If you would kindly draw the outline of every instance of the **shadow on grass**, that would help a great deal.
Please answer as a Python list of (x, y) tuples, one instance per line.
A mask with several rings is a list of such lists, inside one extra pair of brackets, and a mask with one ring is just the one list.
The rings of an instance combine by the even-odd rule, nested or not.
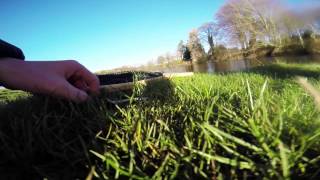
[(15, 101), (9, 102), (1, 107), (0, 112), (1, 121), (0, 122), (0, 172), (3, 178), (8, 179), (36, 179), (46, 177), (50, 179), (68, 179), (83, 178), (89, 171), (85, 166), (90, 166), (90, 159), (87, 151), (92, 148), (98, 148), (95, 139), (96, 133), (105, 127), (105, 118), (101, 112), (105, 109), (103, 103), (96, 100), (82, 104), (76, 104), (68, 102), (45, 97), (32, 96), (25, 98), (19, 99)]
[[(143, 104), (158, 103), (173, 98), (173, 86), (169, 80), (160, 80), (158, 81), (149, 82), (142, 89), (136, 88), (132, 91), (120, 92), (107, 95), (103, 94), (99, 97), (83, 104), (77, 104), (52, 98), (40, 96), (33, 96), (21, 97), (13, 100), (9, 91), (6, 91), (3, 96), (7, 94), (11, 97), (0, 106), (0, 172), (2, 177), (6, 179), (37, 179), (47, 177), (50, 179), (74, 179), (78, 178), (83, 179), (87, 176), (91, 166), (96, 164), (96, 158), (88, 151), (92, 149), (97, 152), (104, 153), (103, 144), (96, 139), (97, 133), (101, 131), (104, 133), (108, 128), (112, 122), (109, 118), (114, 116), (118, 110), (116, 106), (107, 102), (107, 98), (111, 98), (119, 100), (132, 97), (147, 97), (146, 101), (139, 100), (123, 104), (123, 108), (130, 108), (130, 103), (139, 104)], [(125, 117), (119, 117), (120, 119)]]
[(160, 80), (151, 81), (147, 82), (145, 88), (144, 86), (142, 96), (147, 97), (150, 101), (159, 100), (172, 101), (174, 96), (174, 87), (170, 80), (166, 79), (158, 79)]
[(248, 71), (248, 72), (259, 73), (259, 74), (271, 76), (275, 78), (291, 78), (297, 76), (302, 76), (312, 78), (320, 78), (320, 67), (319, 65), (305, 64), (286, 64), (280, 63), (278, 64), (273, 64), (264, 66), (256, 67)]
[[(147, 83), (147, 85), (144, 90), (143, 95), (149, 99), (147, 102), (144, 106), (146, 107), (150, 106), (157, 107), (161, 106), (165, 109), (179, 106), (178, 102), (180, 102), (175, 94), (174, 87), (173, 83), (170, 80), (166, 79), (161, 79), (163, 80), (159, 80)], [(171, 127), (174, 140), (177, 145), (181, 145), (184, 144), (185, 138), (184, 140), (185, 131), (184, 133), (185, 126), (186, 124), (182, 121), (184, 118), (181, 112), (177, 113), (172, 113), (171, 109), (166, 109), (168, 110), (163, 110), (163, 117), (172, 117), (173, 115), (172, 121), (167, 122), (168, 127)]]

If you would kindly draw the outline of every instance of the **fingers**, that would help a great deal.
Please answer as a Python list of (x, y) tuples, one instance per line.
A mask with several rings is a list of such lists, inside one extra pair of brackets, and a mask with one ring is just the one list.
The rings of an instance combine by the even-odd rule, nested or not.
[[(68, 61), (69, 65), (70, 66), (66, 69), (67, 73), (67, 79), (72, 79), (75, 86), (83, 87), (84, 85), (87, 86), (89, 92), (95, 94), (99, 94), (99, 87), (100, 85), (98, 77), (92, 73), (82, 65), (75, 61)], [(72, 72), (71, 70), (72, 68)]]
[[(77, 102), (82, 102), (88, 99), (88, 95), (87, 92), (89, 92), (95, 94), (99, 94), (99, 88), (100, 84), (98, 79), (97, 76), (92, 73), (79, 63), (76, 61), (71, 60), (69, 61), (63, 61), (58, 64), (57, 69), (63, 68), (64, 79), (60, 79), (63, 81), (62, 84), (63, 88), (59, 89), (61, 90), (59, 96), (66, 99)], [(59, 64), (62, 63), (64, 64)]]
[(86, 101), (88, 98), (88, 94), (84, 91), (75, 87), (66, 81), (64, 84), (65, 90), (61, 91), (59, 91), (60, 93), (59, 97), (60, 95), (63, 98), (68, 99), (75, 102), (79, 102), (78, 103)]
[(89, 89), (88, 89), (91, 93), (98, 94), (99, 92), (99, 88), (100, 84), (99, 80), (97, 76), (93, 74), (89, 71), (86, 69), (84, 68), (79, 71), (77, 71), (77, 76), (80, 76), (84, 83)]
[(78, 80), (73, 83), (70, 84), (72, 84), (79, 89), (80, 89), (86, 92), (90, 91), (90, 89), (87, 84), (83, 81), (82, 80)]
[(97, 77), (79, 63), (75, 61), (59, 61), (55, 62), (49, 61), (36, 62), (28, 61), (13, 60), (9, 60), (1, 60), (0, 67), (1, 76), (0, 79), (5, 85), (18, 89), (25, 90), (30, 92), (44, 94), (64, 98), (73, 101), (78, 102), (82, 102), (88, 99), (88, 92), (99, 94), (99, 81)]

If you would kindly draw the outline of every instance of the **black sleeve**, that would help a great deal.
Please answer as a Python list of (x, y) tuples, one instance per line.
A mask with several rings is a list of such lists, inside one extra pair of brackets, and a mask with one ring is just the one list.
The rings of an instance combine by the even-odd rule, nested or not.
[(15, 46), (4, 41), (0, 39), (0, 58), (8, 57), (20, 59), (24, 60), (25, 58), (25, 57), (22, 50)]

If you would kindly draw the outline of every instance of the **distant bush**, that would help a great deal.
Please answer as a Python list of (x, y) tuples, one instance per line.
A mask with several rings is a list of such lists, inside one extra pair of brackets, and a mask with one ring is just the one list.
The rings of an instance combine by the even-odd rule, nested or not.
[(220, 61), (232, 59), (232, 60), (239, 59), (243, 58), (243, 54), (242, 51), (236, 48), (231, 48), (229, 49), (223, 45), (219, 45), (215, 47), (213, 51), (214, 51), (213, 55), (209, 57), (208, 56), (209, 60), (211, 60)]
[(315, 34), (311, 31), (305, 31), (300, 40), (300, 37), (295, 35), (290, 37), (289, 39), (285, 39), (284, 41), (285, 45), (275, 48), (273, 52), (272, 53), (273, 56), (290, 55), (303, 55), (312, 54), (310, 55), (316, 54), (320, 54), (320, 35)]
[(244, 52), (244, 57), (251, 59), (254, 58), (266, 57), (270, 57), (272, 54), (275, 48), (275, 47), (271, 45), (267, 45), (259, 44), (249, 49)]
[(306, 44), (305, 46), (307, 53), (312, 54), (320, 54), (320, 35), (305, 34), (304, 36), (305, 40), (305, 44)]
[(308, 54), (305, 48), (298, 44), (290, 44), (288, 45), (276, 48), (274, 50), (272, 53), (272, 56), (290, 55), (303, 55)]

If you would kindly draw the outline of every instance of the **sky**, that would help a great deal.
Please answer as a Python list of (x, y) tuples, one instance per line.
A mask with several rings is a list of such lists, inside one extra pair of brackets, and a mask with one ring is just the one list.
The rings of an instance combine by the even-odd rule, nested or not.
[[(190, 31), (206, 22), (213, 20), (214, 14), (223, 4), (224, 0), (0, 0), (0, 38), (19, 47), (23, 50), (27, 60), (62, 60), (73, 59), (78, 61), (92, 71), (110, 69), (126, 65), (139, 65), (144, 64), (153, 59), (154, 60), (160, 55), (176, 51), (176, 47), (180, 40), (186, 40)], [(320, 0), (289, 0), (291, 5), (296, 5), (302, 2), (309, 4), (319, 2)]]

